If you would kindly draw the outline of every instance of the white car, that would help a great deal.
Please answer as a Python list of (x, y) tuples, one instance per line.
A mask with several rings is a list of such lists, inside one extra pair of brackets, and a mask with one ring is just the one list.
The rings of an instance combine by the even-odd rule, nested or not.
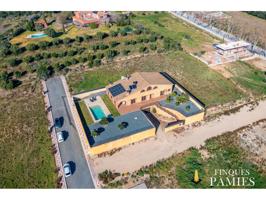
[(59, 143), (63, 142), (64, 140), (64, 136), (62, 131), (58, 132), (57, 133), (57, 138)]
[(72, 175), (71, 168), (70, 169), (70, 164), (69, 163), (65, 163), (63, 167), (64, 173), (66, 178), (67, 177), (68, 177)]

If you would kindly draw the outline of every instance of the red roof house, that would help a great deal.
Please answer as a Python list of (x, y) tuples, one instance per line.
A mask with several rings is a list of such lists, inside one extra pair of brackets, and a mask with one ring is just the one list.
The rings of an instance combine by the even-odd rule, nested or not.
[(74, 25), (75, 24), (81, 26), (86, 26), (93, 23), (98, 24), (100, 24), (108, 22), (109, 17), (107, 12), (105, 11), (76, 11), (75, 13), (74, 11), (74, 16), (72, 17)]

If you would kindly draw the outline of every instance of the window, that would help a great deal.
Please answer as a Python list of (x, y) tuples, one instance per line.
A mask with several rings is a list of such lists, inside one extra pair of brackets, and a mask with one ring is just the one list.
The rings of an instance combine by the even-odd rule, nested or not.
[(160, 91), (160, 94), (161, 96), (164, 95), (164, 91)]
[(155, 86), (153, 89), (157, 89), (159, 87)]
[(145, 90), (141, 90), (141, 93), (145, 92)]
[(132, 104), (136, 103), (136, 99), (131, 99), (131, 104)]
[(147, 91), (151, 90), (153, 88), (149, 86), (147, 89)]
[(142, 96), (141, 99), (143, 101), (147, 100), (146, 99), (146, 96)]

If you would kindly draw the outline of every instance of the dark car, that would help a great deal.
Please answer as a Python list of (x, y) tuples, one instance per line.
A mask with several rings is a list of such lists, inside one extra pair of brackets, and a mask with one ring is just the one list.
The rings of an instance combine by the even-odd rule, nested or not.
[(55, 121), (54, 126), (57, 128), (61, 128), (62, 127), (62, 123), (60, 119), (61, 118), (56, 118)]

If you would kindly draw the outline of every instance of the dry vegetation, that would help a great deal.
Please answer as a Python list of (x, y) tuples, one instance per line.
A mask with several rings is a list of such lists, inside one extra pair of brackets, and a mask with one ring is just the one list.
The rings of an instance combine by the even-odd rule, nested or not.
[(52, 188), (56, 187), (56, 177), (54, 160), (51, 149), (51, 140), (47, 130), (48, 123), (44, 109), (44, 105), (43, 98), (40, 91), (39, 85), (35, 92), (31, 92), (28, 85), (25, 86), (10, 92), (1, 92), (0, 101), (0, 156), (0, 188)]

